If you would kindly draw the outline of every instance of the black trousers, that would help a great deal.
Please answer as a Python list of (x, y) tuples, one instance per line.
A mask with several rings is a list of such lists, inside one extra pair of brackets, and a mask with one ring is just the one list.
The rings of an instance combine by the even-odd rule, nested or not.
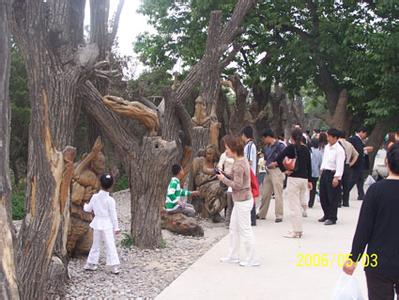
[(399, 278), (395, 278), (385, 277), (384, 275), (374, 272), (366, 271), (366, 277), (368, 290), (368, 294), (369, 300), (394, 300), (394, 294), (396, 293), (399, 300)]
[(359, 167), (361, 168), (351, 168), (350, 171), (351, 174), (350, 177), (348, 189), (350, 191), (347, 193), (351, 193), (350, 192), (355, 184), (356, 184), (358, 191), (358, 199), (363, 199), (364, 197), (364, 192), (363, 187), (364, 183), (363, 168)]
[(351, 170), (349, 166), (350, 165), (345, 164), (344, 171), (342, 178), (342, 199), (343, 205), (349, 205), (349, 203), (350, 189), (349, 189), (351, 178)]
[(251, 226), (256, 226), (256, 206), (254, 202), (253, 208), (251, 210)]
[(323, 170), (320, 180), (320, 200), (321, 204), (324, 214), (324, 218), (333, 221), (337, 221), (337, 217), (338, 203), (340, 200), (341, 187), (341, 183), (335, 188), (331, 185), (334, 177), (335, 172), (327, 170)]
[(317, 177), (312, 177), (311, 183), (312, 181), (313, 188), (310, 192), (310, 196), (308, 204), (308, 208), (309, 206), (310, 208), (314, 206), (314, 204), (317, 188), (317, 183), (319, 178)]

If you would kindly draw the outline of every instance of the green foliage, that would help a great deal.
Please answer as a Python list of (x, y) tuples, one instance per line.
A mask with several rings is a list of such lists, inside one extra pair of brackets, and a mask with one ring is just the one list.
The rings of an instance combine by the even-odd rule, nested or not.
[(131, 248), (134, 244), (134, 239), (131, 237), (132, 236), (126, 233), (122, 233), (123, 238), (122, 238), (121, 242), (121, 246), (125, 248)]
[(150, 71), (146, 71), (141, 74), (138, 78), (134, 80), (130, 80), (128, 84), (129, 95), (133, 100), (138, 98), (141, 96), (162, 96), (162, 89), (166, 86), (172, 86), (172, 76), (167, 76), (167, 69), (163, 68), (155, 68)]
[(129, 180), (127, 175), (122, 175), (116, 182), (114, 188), (114, 190), (115, 192), (127, 189), (129, 188)]
[[(238, 39), (242, 46), (240, 53), (235, 59), (235, 65), (225, 73), (238, 72), (244, 75), (245, 83), (250, 86), (257, 84), (269, 85), (275, 82), (281, 82), (290, 93), (300, 93), (302, 88), (311, 89), (314, 82), (318, 95), (329, 89), (322, 81), (322, 76), (328, 73), (335, 88), (347, 88), (349, 95), (349, 103), (348, 107), (357, 119), (373, 123), (382, 117), (387, 117), (399, 112), (397, 102), (399, 92), (397, 88), (399, 59), (399, 31), (398, 27), (399, 5), (398, 1), (378, 1), (374, 2), (354, 1), (313, 1), (280, 0), (276, 1), (259, 1), (242, 26), (247, 31)], [(150, 21), (156, 32), (155, 34), (144, 33), (135, 44), (135, 49), (143, 62), (153, 68), (171, 69), (179, 58), (185, 66), (192, 66), (203, 53), (210, 10), (219, 9), (223, 12), (223, 21), (229, 16), (236, 1), (230, 0), (216, 1), (174, 0), (144, 0), (140, 10)], [(317, 97), (312, 100), (313, 105), (324, 107), (325, 97)]]
[(20, 220), (24, 218), (25, 214), (25, 185), (22, 181), (18, 186), (13, 185), (12, 190), (11, 202), (12, 204), (12, 219), (15, 220)]
[(164, 249), (167, 247), (167, 243), (163, 238), (160, 243), (160, 244), (159, 248)]
[(29, 134), (30, 108), (28, 88), (27, 76), (22, 56), (18, 48), (12, 44), (11, 53), (10, 80), (9, 88), (11, 105), (11, 118), (10, 157), (10, 164), (15, 176), (18, 181), (19, 179), (19, 172), (25, 174), (26, 170), (28, 155), (28, 140)]

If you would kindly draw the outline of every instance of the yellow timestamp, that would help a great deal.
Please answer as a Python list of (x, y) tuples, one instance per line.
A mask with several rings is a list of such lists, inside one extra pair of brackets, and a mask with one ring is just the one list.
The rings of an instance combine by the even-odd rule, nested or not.
[[(348, 261), (349, 261), (348, 265), (355, 263), (352, 261), (357, 261), (357, 259), (353, 258), (351, 254), (339, 254), (317, 253), (297, 253), (297, 259), (296, 267), (331, 267), (335, 266), (342, 267)], [(378, 254), (370, 254), (364, 253), (361, 258), (359, 262), (363, 267), (370, 267), (375, 268), (378, 264)]]

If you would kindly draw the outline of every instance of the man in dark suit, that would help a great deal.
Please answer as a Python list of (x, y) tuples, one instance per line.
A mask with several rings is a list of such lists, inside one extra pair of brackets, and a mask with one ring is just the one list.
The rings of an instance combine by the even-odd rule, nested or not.
[(359, 154), (358, 158), (355, 164), (350, 168), (351, 178), (349, 182), (348, 188), (350, 192), (354, 185), (356, 184), (358, 191), (358, 200), (363, 200), (364, 196), (364, 192), (363, 188), (364, 182), (363, 173), (366, 165), (365, 160), (365, 150), (369, 151), (369, 147), (365, 147), (363, 140), (367, 137), (367, 130), (365, 127), (361, 127), (356, 131), (355, 135), (351, 136), (348, 140), (354, 147)]

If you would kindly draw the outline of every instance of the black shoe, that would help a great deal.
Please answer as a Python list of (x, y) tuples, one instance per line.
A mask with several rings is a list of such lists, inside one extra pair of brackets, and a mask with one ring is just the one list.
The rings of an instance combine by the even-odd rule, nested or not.
[(256, 219), (260, 219), (259, 215), (257, 213), (256, 218)]
[(278, 219), (275, 219), (275, 223), (278, 223), (284, 221), (280, 218), (276, 218)]
[(342, 204), (338, 204), (338, 208), (341, 208), (342, 206)]
[(328, 219), (324, 217), (323, 217), (319, 219), (318, 222), (324, 222)]
[(343, 206), (344, 207), (349, 207), (349, 204), (348, 203), (344, 203)]
[(363, 199), (363, 197), (359, 197), (356, 199), (362, 201)]
[(256, 226), (256, 223), (252, 223), (251, 226)]
[(325, 225), (332, 225), (336, 224), (336, 221), (328, 220), (326, 220), (324, 224)]

